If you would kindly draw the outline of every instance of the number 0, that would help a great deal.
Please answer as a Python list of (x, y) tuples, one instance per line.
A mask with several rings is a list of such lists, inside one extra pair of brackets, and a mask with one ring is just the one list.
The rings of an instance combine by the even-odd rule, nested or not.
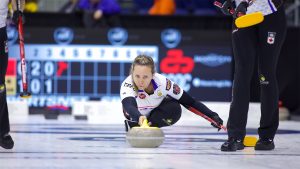
[(30, 83), (31, 91), (33, 94), (38, 94), (40, 92), (41, 86), (40, 81), (37, 79), (32, 79)]
[(50, 76), (54, 75), (54, 63), (49, 61), (45, 63), (44, 68), (44, 72), (46, 76)]

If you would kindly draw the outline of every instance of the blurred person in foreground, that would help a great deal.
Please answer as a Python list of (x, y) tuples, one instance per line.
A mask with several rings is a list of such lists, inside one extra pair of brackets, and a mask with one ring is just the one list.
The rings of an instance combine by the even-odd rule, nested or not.
[(19, 24), (18, 23), (19, 17), (24, 17), (23, 12), (25, 4), (25, 0), (18, 0), (19, 8), (19, 12), (17, 9), (16, 2), (17, 0), (0, 0), (0, 146), (6, 149), (12, 149), (14, 146), (14, 142), (12, 138), (9, 133), (10, 131), (10, 127), (8, 109), (6, 96), (6, 92), (5, 77), (7, 69), (8, 63), (8, 42), (6, 29), (6, 25), (8, 10), (8, 5), (10, 1), (12, 3), (13, 15), (12, 20), (15, 25)]
[[(224, 14), (231, 15), (230, 10), (235, 10), (233, 17), (235, 19), (242, 15), (258, 12), (262, 12), (264, 16), (264, 21), (256, 25), (244, 28), (237, 28), (233, 23), (232, 37), (235, 66), (233, 86), (233, 93), (227, 125), (228, 133), (228, 139), (221, 147), (221, 151), (230, 151), (243, 150), (244, 146), (243, 141), (246, 134), (246, 128), (249, 105), (250, 97), (250, 86), (253, 73), (258, 73), (260, 85), (261, 93), (260, 99), (261, 103), (261, 112), (260, 125), (258, 129), (259, 140), (257, 142), (254, 148), (256, 150), (273, 150), (275, 147), (274, 138), (279, 125), (279, 109), (278, 105), (279, 101), (278, 86), (276, 76), (276, 70), (278, 58), (286, 35), (286, 20), (283, 5), (284, 0), (225, 0), (221, 9)], [(259, 62), (258, 70), (254, 70), (256, 56)]]

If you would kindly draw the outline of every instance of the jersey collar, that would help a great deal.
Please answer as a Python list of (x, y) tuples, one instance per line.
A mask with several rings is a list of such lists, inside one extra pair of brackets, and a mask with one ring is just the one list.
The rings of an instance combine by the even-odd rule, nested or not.
[(153, 87), (155, 91), (158, 87), (157, 83), (152, 79), (151, 82), (153, 86)]

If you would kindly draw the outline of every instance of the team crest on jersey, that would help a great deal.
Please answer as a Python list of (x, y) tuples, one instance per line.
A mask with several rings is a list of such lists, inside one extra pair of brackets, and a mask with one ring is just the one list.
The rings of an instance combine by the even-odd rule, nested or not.
[(162, 92), (160, 91), (158, 91), (157, 94), (159, 97), (162, 96)]
[(171, 88), (171, 81), (168, 79), (166, 79), (166, 89), (168, 92)]
[(275, 40), (276, 32), (268, 32), (268, 36), (267, 41), (268, 44), (274, 44), (275, 42)]
[(179, 94), (181, 89), (180, 88), (177, 84), (174, 83), (173, 86), (173, 92), (176, 96), (177, 95)]
[(140, 99), (145, 99), (146, 97), (146, 95), (144, 93), (140, 93), (139, 96)]

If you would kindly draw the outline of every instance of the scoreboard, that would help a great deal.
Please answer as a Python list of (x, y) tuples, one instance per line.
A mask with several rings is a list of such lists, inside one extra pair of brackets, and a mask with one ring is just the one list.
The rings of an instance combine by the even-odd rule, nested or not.
[[(121, 83), (128, 75), (131, 63), (136, 56), (140, 54), (146, 54), (153, 57), (157, 63), (158, 57), (158, 50), (156, 46), (123, 46), (117, 47), (105, 45), (46, 45), (30, 44), (26, 46), (25, 52), (27, 64), (27, 71), (29, 82), (29, 90), (32, 94), (33, 97), (29, 101), (30, 106), (39, 107), (54, 105), (60, 105), (71, 106), (73, 100), (78, 100), (99, 99), (105, 96), (119, 96), (119, 91)], [(16, 66), (17, 72), (16, 80), (17, 82), (15, 93), (12, 94), (20, 93), (22, 89), (20, 62), (18, 59), (19, 53), (19, 49), (18, 45), (15, 45), (10, 48), (10, 62), (16, 61), (16, 64), (11, 64)]]

